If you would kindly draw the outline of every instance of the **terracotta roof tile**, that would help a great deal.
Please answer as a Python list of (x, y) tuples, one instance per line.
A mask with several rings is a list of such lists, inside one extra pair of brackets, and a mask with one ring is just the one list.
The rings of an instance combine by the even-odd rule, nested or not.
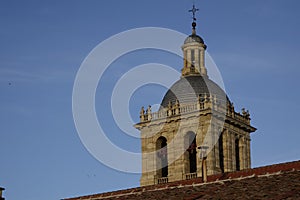
[(300, 161), (286, 163), (262, 167), (235, 172), (214, 175), (208, 177), (208, 183), (202, 183), (202, 179), (198, 178), (190, 180), (186, 180), (160, 185), (141, 187), (105, 193), (72, 198), (67, 200), (97, 200), (104, 199), (111, 200), (115, 199), (122, 200), (128, 200), (141, 199), (145, 200), (160, 199), (181, 199), (186, 200), (209, 199), (229, 199), (244, 199), (300, 199)]

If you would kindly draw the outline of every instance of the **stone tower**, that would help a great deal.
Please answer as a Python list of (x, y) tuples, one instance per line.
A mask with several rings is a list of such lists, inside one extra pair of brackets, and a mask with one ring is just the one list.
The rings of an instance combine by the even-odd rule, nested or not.
[(207, 175), (247, 169), (251, 167), (250, 150), (250, 133), (255, 131), (256, 129), (250, 125), (250, 113), (243, 108), (241, 113), (236, 112), (234, 106), (225, 93), (216, 83), (209, 79), (205, 65), (205, 51), (207, 47), (201, 37), (196, 34), (196, 24), (195, 17), (192, 26), (192, 34), (186, 38), (182, 47), (184, 60), (181, 77), (167, 92), (162, 100), (160, 109), (156, 112), (152, 112), (150, 106), (146, 109), (142, 108), (140, 114), (140, 122), (134, 126), (141, 132), (142, 162), (142, 174), (140, 182), (141, 186), (160, 184), (174, 181), (190, 179), (203, 176), (202, 165), (205, 157)]

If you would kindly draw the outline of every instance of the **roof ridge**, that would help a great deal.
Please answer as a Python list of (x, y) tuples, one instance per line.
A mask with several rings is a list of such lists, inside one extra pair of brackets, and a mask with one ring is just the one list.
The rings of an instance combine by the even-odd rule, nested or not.
[(169, 189), (188, 187), (192, 187), (204, 185), (209, 185), (219, 183), (221, 184), (225, 182), (232, 181), (236, 181), (258, 177), (258, 178), (263, 177), (274, 176), (282, 174), (291, 173), (291, 172), (300, 171), (300, 160), (296, 161), (282, 163), (265, 166), (240, 171), (230, 172), (208, 176), (208, 182), (203, 184), (201, 176), (197, 178), (190, 180), (183, 180), (159, 185), (155, 185), (140, 187), (132, 188), (97, 194), (65, 199), (66, 200), (76, 200), (88, 198), (89, 199), (100, 198), (104, 199), (113, 197), (117, 197), (135, 194), (141, 194), (145, 192), (157, 191)]

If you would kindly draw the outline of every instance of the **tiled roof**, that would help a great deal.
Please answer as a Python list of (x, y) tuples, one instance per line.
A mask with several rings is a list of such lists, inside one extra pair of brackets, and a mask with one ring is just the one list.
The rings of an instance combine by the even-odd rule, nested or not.
[(72, 198), (65, 200), (96, 200), (105, 199), (109, 200), (113, 199), (124, 200), (128, 200), (141, 199), (145, 200), (160, 199), (182, 199), (186, 200), (207, 199), (278, 199), (300, 199), (300, 161), (286, 163), (262, 167), (241, 171), (209, 176), (207, 183), (203, 183), (201, 178), (192, 179), (192, 180), (179, 181), (165, 184), (134, 188), (130, 189), (111, 192), (92, 195)]
[(229, 100), (225, 93), (216, 83), (211, 80), (200, 75), (196, 75), (192, 76), (188, 76), (183, 78), (181, 78), (175, 83), (172, 86), (166, 93), (162, 101), (161, 105), (165, 108), (167, 108), (170, 101), (171, 102), (173, 106), (174, 105), (177, 99), (178, 100), (180, 104), (196, 103), (200, 94), (212, 94), (216, 95), (221, 98), (224, 98), (220, 100), (227, 100), (225, 99), (226, 97), (229, 102)]

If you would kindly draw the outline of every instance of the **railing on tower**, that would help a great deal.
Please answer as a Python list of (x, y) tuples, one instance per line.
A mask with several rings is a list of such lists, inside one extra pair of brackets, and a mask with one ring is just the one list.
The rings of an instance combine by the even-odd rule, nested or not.
[(156, 174), (154, 177), (154, 184), (164, 184), (169, 182), (169, 178), (167, 177), (158, 177)]
[(185, 179), (188, 180), (192, 179), (197, 178), (197, 172), (193, 172), (195, 173), (189, 173), (185, 174)]
[(140, 112), (140, 122), (149, 122), (147, 121), (166, 119), (171, 117), (175, 117), (184, 114), (186, 114), (198, 111), (206, 111), (213, 110), (220, 113), (224, 113), (224, 115), (236, 120), (250, 125), (250, 115), (248, 110), (242, 109), (242, 113), (235, 112), (234, 105), (228, 100), (221, 97), (221, 98), (216, 95), (200, 94), (196, 103), (184, 104), (179, 104), (178, 100), (174, 103), (169, 102), (168, 106), (165, 108), (161, 108), (156, 112), (151, 112), (151, 105), (145, 110), (143, 106)]

